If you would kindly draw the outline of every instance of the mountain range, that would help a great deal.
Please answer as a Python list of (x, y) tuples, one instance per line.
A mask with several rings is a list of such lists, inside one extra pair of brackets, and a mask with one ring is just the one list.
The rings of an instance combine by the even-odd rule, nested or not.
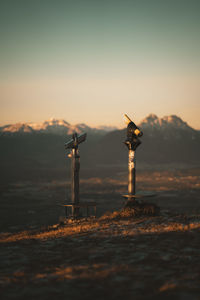
[[(141, 139), (142, 145), (138, 147), (137, 154), (138, 160), (142, 162), (147, 162), (151, 164), (158, 163), (171, 163), (180, 162), (187, 163), (191, 162), (195, 164), (200, 162), (199, 158), (200, 148), (200, 131), (196, 130), (191, 127), (179, 117), (174, 115), (161, 118), (158, 117), (154, 114), (150, 114), (138, 124), (139, 128), (143, 131), (144, 134)], [(126, 136), (126, 129), (122, 129), (111, 132), (104, 136), (98, 146), (100, 155), (98, 160), (102, 163), (118, 163), (126, 161), (127, 154), (124, 150), (124, 143)]]
[[(110, 132), (118, 129), (117, 127), (111, 126), (106, 126), (90, 127), (84, 123), (73, 125), (62, 119), (56, 119), (52, 118), (52, 119), (42, 122), (38, 123), (18, 123), (5, 125), (0, 128), (0, 134), (33, 133), (43, 133), (63, 135), (70, 135), (74, 132), (77, 132), (79, 134), (84, 132), (100, 134)], [(189, 126), (189, 125), (176, 115), (166, 116), (162, 118), (157, 117), (155, 114), (149, 114), (145, 119), (140, 122), (138, 126), (145, 130), (151, 131), (151, 133), (158, 131), (162, 132), (172, 130), (170, 131), (177, 130), (184, 130), (194, 135), (193, 138), (198, 131)]]
[(79, 134), (85, 132), (90, 133), (103, 134), (104, 132), (108, 132), (117, 129), (116, 127), (102, 126), (96, 127), (98, 128), (92, 127), (90, 127), (85, 124), (80, 124), (72, 125), (66, 121), (61, 119), (62, 120), (55, 119), (51, 119), (40, 123), (21, 123), (11, 124), (0, 127), (0, 133), (3, 134), (12, 134), (43, 133), (53, 134), (64, 135), (70, 135), (74, 132), (77, 132)]
[[(122, 129), (118, 129), (111, 127), (104, 127), (92, 128), (84, 124), (72, 125), (65, 121), (52, 119), (39, 124), (27, 123), (22, 124), (6, 125), (0, 128), (0, 156), (1, 180), (32, 179), (40, 179), (49, 177), (53, 178), (66, 177), (66, 169), (70, 175), (70, 159), (67, 158), (64, 144), (70, 138), (69, 136), (75, 131), (78, 133), (87, 132), (88, 134), (86, 141), (80, 145), (81, 163), (82, 174), (87, 173), (87, 176), (99, 176), (100, 173), (107, 177), (109, 171), (114, 174), (122, 169), (127, 170), (127, 164), (128, 150), (124, 143), (126, 136), (126, 128)], [(142, 143), (137, 150), (137, 163), (139, 167), (146, 164), (150, 165), (151, 168), (161, 164), (166, 166), (180, 164), (184, 164), (196, 166), (200, 166), (199, 152), (200, 154), (200, 131), (196, 130), (191, 127), (179, 117), (174, 115), (160, 118), (154, 114), (150, 114), (143, 120), (138, 125), (144, 133), (140, 139)]]

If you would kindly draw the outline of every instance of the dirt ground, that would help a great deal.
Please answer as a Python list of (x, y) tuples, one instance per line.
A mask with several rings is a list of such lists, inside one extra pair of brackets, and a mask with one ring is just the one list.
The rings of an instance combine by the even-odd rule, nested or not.
[(137, 182), (137, 188), (144, 194), (150, 192), (154, 195), (146, 200), (157, 204), (162, 209), (159, 216), (143, 216), (131, 217), (127, 214), (122, 216), (111, 212), (122, 209), (124, 202), (122, 195), (126, 193), (127, 188), (125, 174), (117, 174), (116, 178), (90, 178), (81, 180), (81, 200), (93, 200), (97, 202), (98, 217), (76, 221), (67, 221), (63, 224), (65, 214), (62, 204), (66, 203), (69, 191), (70, 183), (57, 181), (51, 182), (18, 182), (1, 186), (0, 216), (1, 220), (0, 253), (0, 283), (1, 299), (56, 299), (60, 298), (73, 299), (200, 299), (200, 169), (168, 172), (164, 171), (144, 172), (138, 173)]

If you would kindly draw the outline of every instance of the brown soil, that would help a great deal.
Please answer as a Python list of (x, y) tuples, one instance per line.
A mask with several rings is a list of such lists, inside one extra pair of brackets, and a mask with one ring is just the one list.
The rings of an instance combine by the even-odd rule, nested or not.
[(65, 221), (63, 226), (59, 225), (58, 218), (64, 216), (63, 208), (59, 205), (65, 203), (64, 199), (66, 184), (57, 182), (45, 183), (17, 183), (1, 188), (1, 208), (0, 215), (1, 219), (0, 254), (0, 289), (1, 299), (71, 299), (200, 299), (200, 255), (199, 246), (200, 222), (199, 173), (170, 174), (168, 172), (153, 174), (146, 173), (138, 175), (138, 185), (143, 191), (150, 190), (158, 195), (152, 200), (162, 209), (159, 216), (135, 216), (128, 211), (121, 213), (115, 210), (121, 208), (124, 202), (122, 196), (126, 191), (126, 182), (119, 178), (114, 180), (90, 179), (81, 182), (82, 192), (82, 198), (98, 202), (98, 218), (85, 219), (74, 221)]
[(200, 257), (199, 247), (200, 215), (187, 216), (183, 215), (170, 215), (164, 212), (161, 216), (133, 218), (127, 215), (120, 219), (116, 214), (106, 215), (97, 220), (93, 219), (67, 222), (65, 226), (55, 225), (47, 229), (21, 232), (14, 234), (4, 233), (1, 237), (1, 274), (0, 279), (2, 299), (57, 299), (61, 297), (68, 299), (167, 299), (199, 299), (200, 291), (199, 281), (200, 277), (199, 261)]

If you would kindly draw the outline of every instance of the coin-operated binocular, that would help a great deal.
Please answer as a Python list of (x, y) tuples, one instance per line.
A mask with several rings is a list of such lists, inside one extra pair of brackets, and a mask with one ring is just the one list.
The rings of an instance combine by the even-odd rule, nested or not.
[(127, 138), (125, 142), (129, 150), (136, 150), (136, 149), (141, 143), (139, 137), (142, 137), (143, 133), (129, 117), (126, 114), (124, 115), (126, 120), (125, 119), (127, 126)]
[(128, 167), (129, 171), (128, 180), (128, 195), (124, 195), (128, 200), (129, 201), (135, 201), (136, 195), (135, 196), (136, 190), (136, 161), (135, 152), (137, 148), (141, 143), (140, 139), (139, 138), (144, 134), (129, 117), (125, 114), (125, 119), (127, 126), (127, 138), (124, 143), (126, 144), (129, 150)]
[[(146, 192), (142, 195), (141, 193), (136, 194), (136, 151), (137, 147), (141, 144), (140, 137), (142, 137), (143, 133), (127, 115), (125, 115), (127, 126), (127, 137), (124, 143), (126, 144), (129, 150), (128, 165), (129, 172), (128, 175), (128, 194), (123, 196), (128, 200), (125, 206), (125, 208), (134, 208), (139, 212), (146, 215), (154, 215), (158, 214), (160, 210), (158, 206), (152, 203), (149, 203), (141, 202), (141, 198), (143, 200), (147, 197), (155, 196), (155, 194), (150, 193)], [(138, 197), (140, 201), (137, 201)]]

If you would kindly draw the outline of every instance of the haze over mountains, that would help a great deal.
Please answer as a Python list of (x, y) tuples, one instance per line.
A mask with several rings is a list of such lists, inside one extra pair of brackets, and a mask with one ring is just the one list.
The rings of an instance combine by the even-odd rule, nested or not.
[[(79, 133), (79, 134), (84, 132), (100, 134), (112, 131), (117, 130), (117, 127), (111, 126), (106, 126), (90, 127), (84, 123), (73, 125), (64, 120), (60, 119), (51, 119), (43, 122), (37, 123), (20, 123), (5, 125), (0, 128), (0, 132), (3, 133), (49, 133), (61, 135), (69, 135), (75, 132)], [(153, 131), (158, 130), (162, 131), (171, 130), (185, 130), (190, 132), (194, 134), (194, 139), (196, 130), (189, 126), (189, 125), (176, 115), (166, 116), (162, 118), (157, 117), (155, 114), (149, 114), (145, 119), (140, 122), (138, 126), (145, 130), (146, 129)]]
[[(49, 175), (51, 178), (66, 177), (66, 168), (70, 174), (70, 159), (66, 158), (66, 152), (64, 148), (64, 143), (70, 138), (69, 136), (76, 130), (78, 133), (87, 132), (88, 134), (86, 141), (80, 145), (81, 165), (82, 175), (87, 169), (87, 176), (99, 176), (100, 172), (105, 176), (108, 176), (108, 171), (114, 174), (127, 169), (127, 163), (128, 151), (124, 143), (126, 136), (126, 128), (120, 130), (115, 128), (110, 127), (92, 128), (84, 124), (72, 125), (65, 121), (52, 119), (52, 120), (37, 124), (26, 123), (22, 124), (6, 125), (0, 128), (0, 163), (2, 180), (6, 180), (25, 178), (45, 178)], [(137, 161), (139, 168), (148, 164), (153, 168), (157, 165), (169, 165), (184, 164), (196, 166), (200, 166), (199, 152), (200, 154), (200, 131), (194, 129), (180, 118), (175, 115), (159, 118), (152, 113), (143, 120), (138, 125), (144, 133), (141, 139), (142, 143), (137, 150)]]

